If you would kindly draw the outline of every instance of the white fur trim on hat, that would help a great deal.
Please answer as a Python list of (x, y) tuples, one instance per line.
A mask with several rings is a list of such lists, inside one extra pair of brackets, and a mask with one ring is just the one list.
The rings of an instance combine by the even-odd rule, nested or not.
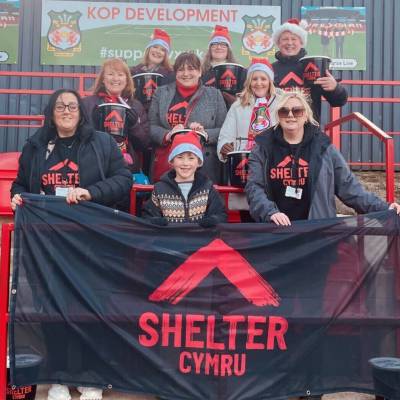
[(286, 31), (288, 31), (298, 36), (300, 39), (304, 48), (307, 44), (307, 37), (308, 33), (305, 29), (305, 25), (302, 20), (299, 25), (295, 23), (286, 22), (280, 26), (273, 32), (273, 36), (272, 36), (274, 44), (278, 46), (279, 39), (282, 33)]
[(256, 71), (261, 71), (267, 74), (267, 75), (273, 83), (274, 79), (274, 73), (271, 67), (270, 69), (266, 64), (260, 63), (253, 63), (255, 64), (251, 64), (247, 71), (247, 76)]
[(182, 143), (174, 148), (170, 153), (168, 157), (168, 162), (172, 162), (173, 158), (185, 152), (190, 152), (197, 156), (200, 160), (201, 161), (200, 165), (202, 165), (204, 160), (202, 151), (195, 145), (190, 143)]
[(221, 36), (215, 36), (210, 40), (209, 45), (210, 47), (213, 44), (219, 43), (223, 43), (227, 44), (229, 48), (231, 48), (231, 44), (229, 40), (225, 37)]
[(154, 39), (149, 42), (150, 43), (146, 46), (146, 50), (147, 49), (154, 46), (158, 45), (164, 48), (167, 52), (168, 53), (170, 52), (170, 48), (167, 42), (161, 39)]

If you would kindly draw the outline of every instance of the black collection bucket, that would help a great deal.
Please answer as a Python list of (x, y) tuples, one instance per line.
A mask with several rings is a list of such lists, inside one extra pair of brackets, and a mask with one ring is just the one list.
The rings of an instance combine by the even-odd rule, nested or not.
[(247, 182), (248, 174), (249, 170), (248, 165), (248, 158), (251, 151), (235, 151), (227, 153), (228, 170), (230, 185), (233, 186), (240, 187), (244, 188)]
[(121, 141), (127, 137), (127, 115), (132, 109), (128, 106), (123, 104), (117, 103), (104, 103), (97, 106), (94, 110), (95, 114), (93, 118), (96, 129), (100, 131), (106, 132), (114, 136), (117, 142)]
[(326, 70), (328, 70), (331, 62), (331, 58), (324, 56), (307, 56), (300, 59), (300, 61), (303, 65), (303, 78), (305, 85), (309, 86), (314, 84), (315, 80), (321, 77), (326, 77)]
[[(34, 382), (37, 380), (38, 371), (38, 367), (42, 361), (42, 357), (36, 354), (17, 354), (15, 357), (15, 361), (16, 381), (21, 381), (18, 377), (19, 374), (23, 375), (23, 378), (25, 381)], [(36, 384), (29, 385), (16, 387), (10, 384), (10, 372), (8, 367), (7, 370), (7, 379), (6, 400), (34, 400), (36, 395), (36, 391), (37, 387)]]
[(141, 74), (136, 74), (132, 76), (134, 82), (135, 88), (135, 95), (136, 99), (140, 101), (143, 104), (151, 102), (154, 93), (158, 87), (161, 83), (161, 80), (165, 77), (161, 74), (157, 73), (139, 73)]
[(378, 395), (384, 396), (385, 399), (390, 400), (400, 400), (400, 358), (388, 357), (371, 358), (369, 362), (372, 367), (372, 371), (374, 384), (375, 393)]
[(234, 63), (222, 63), (214, 66), (213, 68), (215, 76), (215, 83), (216, 87), (222, 91), (226, 92), (230, 94), (235, 95), (243, 90), (244, 83), (247, 75), (247, 71), (242, 65)]

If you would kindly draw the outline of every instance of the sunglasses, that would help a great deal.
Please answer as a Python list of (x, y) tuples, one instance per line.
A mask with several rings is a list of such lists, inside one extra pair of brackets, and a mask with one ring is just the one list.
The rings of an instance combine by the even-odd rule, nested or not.
[(301, 107), (297, 107), (291, 108), (283, 107), (278, 110), (278, 115), (280, 118), (284, 118), (288, 117), (291, 112), (293, 116), (293, 117), (298, 118), (298, 117), (302, 117), (304, 114), (305, 109)]

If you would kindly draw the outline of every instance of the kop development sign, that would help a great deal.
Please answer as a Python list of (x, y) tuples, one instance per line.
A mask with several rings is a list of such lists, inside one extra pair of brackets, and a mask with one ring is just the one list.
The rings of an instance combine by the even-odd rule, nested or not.
[(126, 59), (129, 65), (136, 65), (141, 60), (154, 28), (162, 28), (170, 34), (172, 43), (170, 55), (172, 63), (181, 51), (192, 50), (201, 58), (208, 47), (209, 38), (216, 24), (228, 26), (232, 38), (233, 52), (238, 62), (248, 66), (250, 57), (259, 56), (269, 57), (272, 61), (275, 51), (272, 40), (272, 32), (275, 27), (280, 25), (280, 6), (260, 6), (180, 4), (143, 3), (88, 2), (42, 0), (41, 59), (42, 64), (67, 65), (101, 65), (106, 58), (119, 57)]

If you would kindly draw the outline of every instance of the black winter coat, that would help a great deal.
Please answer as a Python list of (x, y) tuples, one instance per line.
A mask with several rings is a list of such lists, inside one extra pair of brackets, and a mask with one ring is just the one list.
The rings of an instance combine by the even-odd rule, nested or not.
[[(122, 154), (113, 138), (108, 134), (96, 131), (88, 125), (79, 128), (76, 134), (79, 140), (78, 155), (78, 160), (80, 187), (87, 189), (91, 195), (92, 201), (107, 206), (111, 206), (128, 199), (132, 183), (132, 177), (124, 162)], [(41, 179), (40, 174), (43, 170), (49, 141), (56, 137), (55, 129), (48, 131), (44, 128), (40, 128), (33, 136), (29, 138), (23, 149), (19, 162), (19, 168), (17, 176), (11, 187), (11, 198), (16, 194), (20, 194), (24, 192), (37, 194), (41, 193)]]

